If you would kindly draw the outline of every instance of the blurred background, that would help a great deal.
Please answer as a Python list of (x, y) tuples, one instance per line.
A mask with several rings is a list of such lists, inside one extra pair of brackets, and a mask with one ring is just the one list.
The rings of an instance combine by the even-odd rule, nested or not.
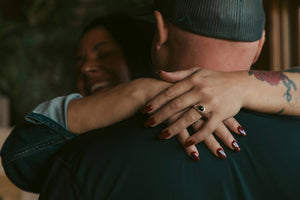
[(151, 0), (66, 0), (62, 1), (58, 0), (1, 0), (0, 5), (0, 93), (10, 99), (10, 124), (13, 125), (22, 121), (25, 113), (29, 111), (42, 101), (58, 95), (62, 95), (68, 93), (73, 90), (74, 57), (76, 54), (76, 48), (77, 40), (80, 36), (83, 26), (96, 16), (100, 16), (115, 12), (126, 12), (138, 15), (138, 10), (150, 4)]
[[(126, 12), (143, 18), (146, 10), (153, 0), (38, 0), (0, 0), (0, 147), (14, 125), (21, 123), (26, 113), (30, 111), (41, 102), (57, 96), (67, 94), (74, 90), (74, 63), (76, 52), (76, 44), (84, 25), (94, 18), (116, 12)], [(253, 69), (278, 70), (287, 69), (294, 66), (300, 66), (300, 0), (263, 0), (266, 13), (266, 42), (260, 58)], [(6, 179), (0, 166), (0, 200), (36, 199), (36, 197), (18, 190)]]

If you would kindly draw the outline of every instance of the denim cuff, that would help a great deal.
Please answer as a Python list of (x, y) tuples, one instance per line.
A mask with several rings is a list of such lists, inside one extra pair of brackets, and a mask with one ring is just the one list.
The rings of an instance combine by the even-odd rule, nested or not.
[(7, 176), (15, 185), (24, 190), (32, 192), (39, 192), (41, 183), (47, 175), (48, 168), (50, 165), (51, 158), (57, 153), (66, 142), (77, 136), (77, 134), (72, 133), (53, 120), (43, 115), (36, 113), (30, 113), (26, 117), (31, 120), (15, 127), (6, 140), (1, 150), (1, 154), (3, 167)]

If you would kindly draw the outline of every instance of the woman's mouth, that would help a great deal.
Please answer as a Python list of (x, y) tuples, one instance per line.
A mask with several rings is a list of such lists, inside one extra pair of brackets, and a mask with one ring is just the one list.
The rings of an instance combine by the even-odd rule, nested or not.
[(104, 81), (98, 82), (92, 85), (90, 89), (90, 93), (92, 94), (93, 93), (97, 90), (97, 91), (100, 90), (101, 90), (110, 86), (114, 84), (113, 83), (111, 80), (106, 80)]

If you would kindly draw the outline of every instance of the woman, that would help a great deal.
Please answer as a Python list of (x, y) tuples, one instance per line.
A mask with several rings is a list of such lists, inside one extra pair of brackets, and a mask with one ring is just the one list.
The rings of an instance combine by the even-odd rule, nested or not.
[[(122, 16), (110, 16), (93, 20), (85, 29), (79, 42), (78, 50), (77, 63), (78, 77), (77, 86), (79, 93), (72, 94), (63, 97), (59, 97), (47, 102), (41, 104), (25, 117), (26, 120), (24, 124), (16, 127), (7, 139), (1, 151), (2, 162), (7, 175), (17, 186), (24, 190), (35, 192), (39, 192), (39, 187), (44, 177), (49, 160), (64, 143), (79, 135), (68, 130), (68, 127), (66, 115), (69, 102), (75, 99), (79, 99), (83, 96), (106, 93), (117, 85), (128, 81), (133, 78), (150, 76), (152, 73), (150, 58), (150, 51), (154, 28), (151, 23), (132, 19), (131, 17), (120, 15)], [(41, 126), (45, 128), (45, 132), (39, 132), (39, 134), (34, 134), (34, 128)], [(128, 98), (133, 94), (129, 93), (127, 97)], [(106, 118), (110, 124), (109, 120), (114, 118)]]

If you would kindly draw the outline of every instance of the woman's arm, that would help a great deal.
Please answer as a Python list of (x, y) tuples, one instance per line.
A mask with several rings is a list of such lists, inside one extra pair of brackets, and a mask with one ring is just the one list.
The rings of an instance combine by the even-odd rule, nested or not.
[[(13, 183), (22, 189), (36, 193), (40, 192), (41, 183), (47, 175), (47, 170), (52, 157), (63, 147), (65, 143), (77, 135), (68, 131), (65, 126), (64, 119), (64, 109), (69, 102), (68, 97), (72, 99), (81, 97), (80, 95), (70, 96), (57, 98), (49, 102), (45, 102), (37, 107), (34, 111), (27, 115), (27, 121), (22, 124), (17, 125), (6, 140), (0, 151), (3, 166), (7, 175)], [(126, 115), (131, 115), (138, 110), (140, 106), (144, 104), (149, 97), (148, 95), (154, 96), (161, 90), (169, 86), (170, 84), (162, 81), (151, 79), (139, 79), (119, 86), (109, 92), (92, 97), (79, 99), (70, 101), (72, 103), (69, 109), (75, 116), (76, 122), (69, 121), (72, 130), (76, 130), (75, 123), (79, 123), (79, 127), (84, 129), (85, 121), (90, 125), (94, 122), (96, 123), (101, 122), (96, 126), (94, 123), (94, 127), (101, 127), (106, 126), (126, 118)], [(77, 115), (82, 115), (82, 121)], [(86, 108), (87, 113), (83, 112)]]
[(135, 80), (120, 85), (106, 92), (97, 94), (90, 96), (78, 99), (73, 100), (69, 103), (67, 113), (68, 128), (71, 132), (80, 134), (93, 129), (100, 128), (113, 124), (127, 118), (131, 116), (135, 113), (148, 101), (154, 96), (171, 85), (171, 84), (166, 82), (154, 79), (146, 78), (143, 78)]
[[(125, 119), (137, 112), (144, 104), (162, 91), (172, 85), (166, 82), (155, 79), (143, 78), (144, 79), (139, 79), (122, 84), (104, 93), (101, 93), (79, 99), (74, 100), (69, 103), (67, 113), (68, 128), (72, 132), (80, 134), (91, 130), (104, 127)], [(219, 137), (227, 146), (233, 150), (237, 149), (232, 145), (233, 137), (226, 127), (222, 124), (225, 127), (221, 130), (217, 131), (217, 136), (221, 135), (226, 137)], [(197, 148), (193, 145), (184, 148), (187, 154), (196, 161), (199, 160)], [(184, 129), (178, 133), (177, 137), (179, 141), (183, 146), (187, 138), (189, 138), (189, 134), (186, 129)], [(211, 151), (217, 156), (218, 156), (215, 150), (222, 147), (216, 141), (213, 146), (211, 140), (207, 140), (206, 144)], [(229, 124), (228, 128), (232, 130), (234, 126), (238, 126), (238, 122), (231, 118), (231, 127)], [(174, 116), (167, 120), (171, 123), (178, 117)], [(157, 138), (162, 139), (167, 135), (161, 135)], [(152, 122), (144, 124), (150, 127)], [(233, 130), (235, 133), (240, 134), (239, 132)]]
[(260, 112), (279, 114), (286, 115), (300, 116), (300, 68), (293, 68), (292, 70), (275, 72), (269, 71), (256, 71), (252, 70), (244, 74), (246, 81), (247, 77), (249, 80), (249, 84), (254, 84), (250, 88), (249, 93), (243, 101), (243, 107), (248, 109), (253, 110)]
[[(299, 68), (293, 68), (291, 72), (253, 71), (225, 72), (220, 72), (195, 68), (189, 70), (172, 73), (161, 71), (161, 79), (171, 82), (178, 82), (170, 87), (148, 103), (145, 108), (149, 107), (153, 108), (148, 114), (160, 109), (152, 116), (158, 124), (178, 112), (186, 109), (196, 104), (200, 104), (206, 108), (205, 115), (207, 119), (199, 131), (187, 140), (187, 144), (202, 142), (204, 138), (212, 133), (220, 123), (229, 118), (236, 115), (241, 108), (249, 109), (260, 112), (300, 116), (300, 77)], [(171, 136), (175, 135), (186, 127), (195, 120), (191, 117), (196, 110), (189, 108), (185, 115), (167, 128), (171, 132)]]

